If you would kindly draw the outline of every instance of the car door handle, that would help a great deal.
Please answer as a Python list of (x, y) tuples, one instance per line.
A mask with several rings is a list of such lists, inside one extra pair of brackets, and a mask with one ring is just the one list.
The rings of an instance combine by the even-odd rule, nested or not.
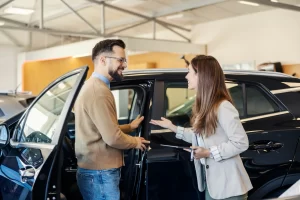
[(25, 166), (24, 168), (20, 168), (19, 171), (19, 172), (21, 176), (21, 180), (23, 183), (27, 182), (28, 179), (33, 179), (35, 175), (35, 168), (32, 166)]
[(274, 151), (275, 151), (283, 147), (284, 145), (284, 144), (272, 141), (260, 141), (253, 143), (249, 145), (249, 150), (253, 150), (259, 152), (257, 153), (261, 153), (259, 151), (267, 152)]

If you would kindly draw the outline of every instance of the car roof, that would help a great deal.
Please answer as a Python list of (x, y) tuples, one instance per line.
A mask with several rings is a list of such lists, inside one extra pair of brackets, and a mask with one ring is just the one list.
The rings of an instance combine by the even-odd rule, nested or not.
[[(133, 70), (128, 70), (123, 72), (124, 76), (129, 78), (133, 76), (138, 77), (148, 76), (157, 77), (168, 75), (184, 74), (188, 72), (188, 68), (169, 68), (165, 69), (161, 68), (159, 69), (153, 69)], [(296, 78), (292, 76), (287, 74), (276, 72), (263, 71), (247, 70), (223, 70), (225, 75), (247, 75), (262, 76), (275, 77), (292, 78)]]
[[(262, 84), (270, 90), (279, 90), (291, 88), (289, 82), (296, 83), (296, 85), (300, 85), (300, 79), (296, 77), (287, 74), (276, 72), (263, 71), (247, 70), (223, 70), (227, 81), (247, 82), (256, 83)], [(125, 70), (123, 73), (124, 77), (124, 81), (131, 82), (131, 81), (164, 80), (170, 81), (175, 80), (184, 80), (186, 75), (188, 71), (187, 68), (177, 68), (173, 69), (169, 68), (167, 69), (154, 69), (132, 70)]]

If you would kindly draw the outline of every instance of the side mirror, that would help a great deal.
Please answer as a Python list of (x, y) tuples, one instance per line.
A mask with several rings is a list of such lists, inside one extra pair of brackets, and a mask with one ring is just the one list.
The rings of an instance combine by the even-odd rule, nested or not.
[(9, 132), (8, 128), (6, 124), (1, 124), (0, 127), (0, 149), (4, 148), (9, 142), (10, 138), (9, 136)]

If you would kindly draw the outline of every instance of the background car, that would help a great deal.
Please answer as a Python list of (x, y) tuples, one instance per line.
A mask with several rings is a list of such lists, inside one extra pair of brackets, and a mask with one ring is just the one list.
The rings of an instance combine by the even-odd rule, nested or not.
[[(191, 101), (196, 93), (187, 89), (187, 83), (185, 79), (186, 69), (129, 71), (124, 73), (125, 77), (122, 82), (111, 82), (111, 88), (116, 100), (119, 124), (129, 123), (139, 115), (146, 116), (140, 128), (129, 134), (133, 136), (141, 136), (152, 141), (148, 151), (144, 152), (134, 149), (124, 151), (125, 165), (122, 170), (120, 185), (122, 199), (204, 199), (204, 194), (198, 191), (194, 165), (190, 160), (190, 154), (180, 149), (163, 147), (162, 144), (187, 147), (191, 145), (175, 138), (175, 134), (166, 129), (149, 124), (150, 119), (159, 119), (163, 116), (168, 117), (177, 125), (190, 127), (189, 120), (191, 109)], [(77, 95), (85, 79), (88, 68), (84, 67), (69, 73), (58, 79), (48, 86), (34, 101), (22, 115), (18, 115), (6, 121), (7, 126), (5, 130), (10, 131), (11, 135), (10, 145), (0, 144), (2, 155), (0, 159), (0, 185), (1, 195), (3, 199), (33, 199), (59, 198), (62, 194), (68, 199), (82, 199), (76, 183), (76, 174), (77, 166), (74, 145), (75, 136), (73, 106)], [(232, 96), (234, 104), (239, 112), (241, 121), (248, 135), (250, 145), (248, 150), (240, 155), (254, 187), (249, 193), (249, 200), (277, 197), (300, 178), (299, 167), (300, 153), (299, 144), (300, 134), (299, 127), (300, 109), (298, 105), (300, 98), (300, 79), (282, 74), (266, 72), (225, 71), (226, 85)], [(186, 112), (175, 112), (187, 108)], [(62, 83), (66, 87), (59, 87)]]
[(31, 104), (35, 97), (29, 92), (25, 92), (5, 91), (1, 91), (0, 94), (0, 123), (10, 118), (16, 114), (22, 111), (26, 108)]

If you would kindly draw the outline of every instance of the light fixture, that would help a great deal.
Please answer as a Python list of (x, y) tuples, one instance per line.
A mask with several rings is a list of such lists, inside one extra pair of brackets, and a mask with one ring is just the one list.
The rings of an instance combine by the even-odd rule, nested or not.
[(276, 0), (271, 0), (271, 2), (278, 3), (280, 1)]
[(172, 19), (176, 19), (184, 17), (183, 16), (183, 14), (181, 13), (179, 14), (171, 15), (166, 17), (166, 19), (170, 19), (168, 20)]
[(2, 26), (6, 23), (4, 21), (0, 21), (0, 26)]
[(33, 9), (21, 8), (13, 7), (9, 7), (5, 9), (4, 12), (5, 13), (10, 14), (25, 15), (29, 15), (33, 13), (34, 11)]
[(258, 5), (260, 4), (251, 2), (245, 1), (238, 1), (239, 3), (252, 6), (260, 6)]

